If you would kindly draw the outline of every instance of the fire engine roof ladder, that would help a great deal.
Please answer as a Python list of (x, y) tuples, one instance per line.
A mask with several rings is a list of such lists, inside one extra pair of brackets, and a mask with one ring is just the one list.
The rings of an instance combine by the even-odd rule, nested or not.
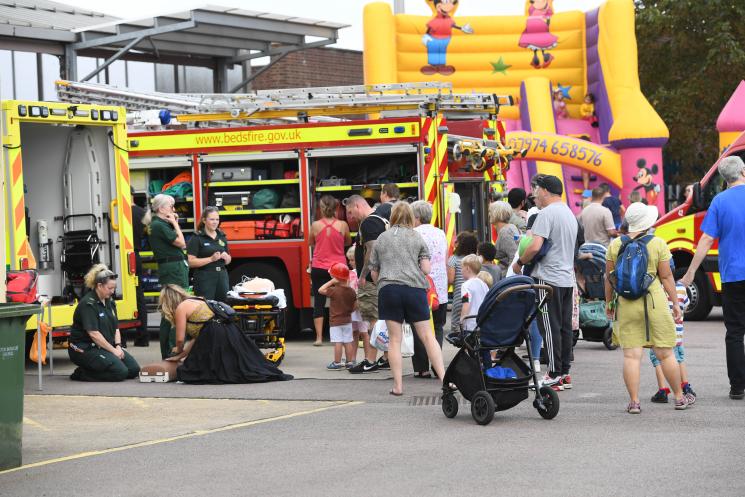
[(132, 125), (152, 123), (154, 113), (165, 111), (175, 114), (179, 123), (253, 121), (265, 119), (304, 119), (321, 116), (339, 116), (369, 113), (387, 113), (391, 115), (409, 115), (436, 111), (464, 116), (497, 116), (500, 105), (514, 105), (512, 97), (487, 94), (453, 94), (451, 83), (411, 83), (343, 86), (271, 90), (265, 90), (247, 94), (176, 94), (132, 91), (107, 85), (66, 81), (58, 81), (56, 85), (60, 100), (73, 103), (87, 103), (122, 106), (129, 110), (128, 119)]

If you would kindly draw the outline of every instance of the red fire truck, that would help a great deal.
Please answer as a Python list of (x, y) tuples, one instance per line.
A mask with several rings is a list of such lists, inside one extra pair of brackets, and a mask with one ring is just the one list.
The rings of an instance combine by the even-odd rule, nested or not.
[[(455, 95), (431, 84), (408, 84), (314, 89), (281, 90), (244, 96), (225, 96), (222, 103), (213, 100), (208, 108), (203, 99), (191, 112), (184, 112), (169, 121), (182, 128), (129, 132), (128, 140), (131, 175), (136, 198), (159, 193), (163, 183), (190, 176), (192, 191), (176, 199), (185, 231), (193, 231), (204, 205), (218, 206), (233, 258), (229, 271), (232, 285), (245, 276), (267, 277), (286, 292), (288, 299), (288, 330), (292, 333), (311, 321), (301, 320), (302, 311), (311, 309), (311, 285), (307, 270), (312, 252), (307, 237), (321, 195), (330, 194), (341, 200), (357, 193), (376, 203), (382, 184), (396, 183), (405, 199), (425, 199), (434, 205), (433, 224), (443, 227), (451, 243), (456, 232), (474, 229), (484, 240), (492, 237), (487, 214), (489, 201), (504, 188), (504, 173), (516, 151), (504, 148), (504, 132), (497, 118), (499, 106), (510, 102), (491, 95)], [(131, 109), (135, 104), (119, 101)], [(342, 207), (337, 215), (345, 219)], [(149, 109), (157, 108), (151, 99)]]

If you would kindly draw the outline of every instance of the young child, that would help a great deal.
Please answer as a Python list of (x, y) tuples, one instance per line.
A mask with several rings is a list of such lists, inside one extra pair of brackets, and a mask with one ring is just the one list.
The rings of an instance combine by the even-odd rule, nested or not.
[(482, 270), (477, 274), (477, 278), (484, 282), (487, 286), (489, 288), (493, 287), (494, 281), (492, 275), (488, 272), (484, 270)]
[[(366, 343), (369, 347), (369, 323), (363, 320), (359, 311), (360, 310), (355, 310), (352, 314), (353, 342), (360, 348), (364, 348)], [(356, 292), (358, 289), (358, 278), (355, 270), (356, 268), (356, 264), (354, 256), (354, 246), (351, 246), (346, 254), (350, 271), (349, 286)], [(347, 362), (351, 361), (356, 363), (356, 350), (353, 358), (347, 358)]]
[[(681, 384), (683, 393), (687, 399), (689, 406), (694, 404), (696, 400), (696, 395), (688, 381), (687, 368), (685, 362), (685, 353), (683, 345), (683, 319), (682, 315), (680, 319), (675, 321), (676, 329), (676, 344), (673, 351), (680, 368)], [(654, 367), (658, 386), (658, 391), (651, 399), (652, 402), (661, 403), (667, 403), (670, 389), (666, 387), (665, 380), (660, 362), (651, 348), (649, 354), (650, 359)], [(678, 302), (683, 313), (690, 303), (687, 292), (686, 287), (680, 283), (676, 281), (676, 291)], [(672, 301), (668, 300), (669, 307), (672, 313)], [(674, 264), (671, 258), (671, 267), (674, 271)]]
[[(328, 370), (341, 370), (354, 366), (352, 360), (356, 352), (356, 345), (353, 340), (352, 319), (352, 313), (356, 307), (356, 293), (349, 285), (349, 269), (346, 264), (336, 263), (329, 270), (332, 279), (319, 288), (319, 293), (329, 298), (330, 332), (330, 340), (334, 345), (334, 360), (326, 366)], [(342, 353), (343, 349), (348, 363), (342, 362)]]
[(481, 263), (478, 256), (472, 254), (463, 258), (462, 263), (462, 274), (464, 281), (461, 287), (462, 305), (461, 310), (460, 321), (463, 330), (466, 334), (474, 330), (476, 326), (476, 318), (467, 318), (465, 317), (477, 314), (480, 307), (488, 290), (488, 286), (480, 279), (477, 276), (481, 270)]
[(488, 272), (492, 278), (492, 284), (487, 283), (490, 288), (495, 283), (501, 280), (503, 276), (503, 270), (495, 259), (496, 255), (496, 247), (491, 242), (481, 242), (477, 248), (477, 255), (479, 256), (482, 263), (482, 271)]

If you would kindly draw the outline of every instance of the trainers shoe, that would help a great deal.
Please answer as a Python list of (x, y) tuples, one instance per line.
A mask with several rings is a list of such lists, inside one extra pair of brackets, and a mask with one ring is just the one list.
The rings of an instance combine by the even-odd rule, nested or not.
[(692, 406), (694, 405), (696, 401), (696, 397), (694, 394), (688, 393), (684, 393), (684, 397), (686, 398), (688, 407)]
[(355, 374), (372, 373), (378, 371), (379, 367), (376, 363), (372, 363), (367, 360), (368, 359), (364, 359), (358, 363), (354, 366), (348, 369), (349, 373)]
[(388, 361), (382, 356), (380, 357), (376, 363), (379, 369), (384, 370), (390, 370), (390, 366)]
[(341, 362), (338, 363), (333, 361), (327, 365), (326, 369), (329, 370), (342, 370), (346, 368), (345, 363)]
[(562, 379), (560, 376), (552, 377), (547, 373), (541, 380), (541, 386), (547, 386), (551, 387), (554, 391), (563, 391), (564, 389), (562, 383)]
[(669, 390), (666, 388), (658, 390), (653, 396), (652, 395), (651, 402), (658, 403), (668, 403), (668, 398)]
[(688, 404), (688, 399), (684, 396), (679, 399), (675, 399), (675, 410), (684, 410), (687, 408)]
[(565, 390), (570, 389), (572, 389), (571, 375), (567, 374), (566, 375), (562, 375), (562, 384)]
[(358, 363), (355, 361), (349, 361), (348, 363), (347, 361), (345, 365), (346, 369), (350, 369), (356, 365)]
[(630, 402), (627, 407), (627, 412), (630, 414), (640, 414), (641, 410), (640, 403), (638, 402)]
[(745, 389), (739, 388), (741, 389), (731, 388), (729, 395), (729, 398), (733, 400), (740, 400), (744, 398), (745, 398)]
[(686, 384), (684, 388), (683, 389), (683, 393), (686, 395), (690, 395), (694, 397), (695, 398), (696, 397), (696, 393), (695, 392), (690, 385), (691, 384)]

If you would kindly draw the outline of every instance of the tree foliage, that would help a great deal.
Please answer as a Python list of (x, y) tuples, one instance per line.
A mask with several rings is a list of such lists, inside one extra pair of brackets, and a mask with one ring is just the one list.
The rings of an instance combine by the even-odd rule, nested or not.
[(635, 0), (636, 12), (636, 29), (639, 58), (639, 71), (642, 90), (670, 129), (670, 140), (664, 152), (665, 161), (679, 165), (677, 172), (667, 182), (679, 182), (699, 179), (701, 175), (718, 156), (718, 134), (716, 128), (716, 119), (741, 80), (745, 79), (745, 0)]

